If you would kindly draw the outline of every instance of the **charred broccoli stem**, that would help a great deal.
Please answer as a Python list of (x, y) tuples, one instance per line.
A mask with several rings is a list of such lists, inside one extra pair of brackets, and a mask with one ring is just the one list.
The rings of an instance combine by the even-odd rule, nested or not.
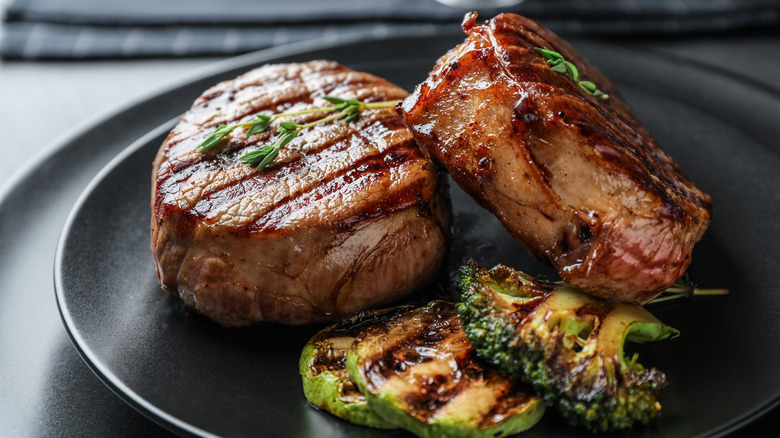
[(458, 306), (458, 313), (464, 324), (467, 336), (476, 347), (477, 354), (507, 375), (520, 378), (531, 384), (549, 406), (555, 406), (570, 423), (595, 431), (604, 431), (629, 428), (636, 423), (647, 424), (660, 413), (659, 392), (666, 384), (666, 376), (658, 368), (645, 369), (637, 360), (637, 354), (626, 358), (623, 347), (626, 340), (642, 343), (677, 336), (678, 331), (662, 323), (640, 306), (602, 301), (592, 297), (570, 286), (541, 281), (502, 265), (489, 270), (480, 268), (474, 261), (462, 268), (459, 282), (462, 298)]

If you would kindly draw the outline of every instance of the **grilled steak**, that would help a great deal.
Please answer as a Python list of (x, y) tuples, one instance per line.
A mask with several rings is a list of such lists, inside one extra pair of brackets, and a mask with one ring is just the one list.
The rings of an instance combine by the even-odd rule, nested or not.
[[(250, 121), (255, 113), (278, 113), (328, 106), (322, 95), (359, 99), (365, 102), (403, 99), (408, 93), (382, 79), (325, 60), (305, 63), (265, 66), (211, 88), (198, 98), (163, 143), (153, 164), (151, 244), (162, 289), (181, 298), (187, 306), (229, 327), (267, 321), (301, 324), (329, 320), (397, 299), (431, 277), (442, 261), (448, 236), (449, 202), (436, 168), (421, 153), (393, 109), (367, 109), (357, 121), (325, 123), (302, 131), (269, 166), (259, 170), (239, 161), (239, 157), (261, 145), (273, 143), (273, 130), (245, 137), (246, 128), (235, 129), (219, 148), (200, 154), (195, 149), (218, 125)], [(280, 119), (304, 123), (323, 117), (317, 113)]]
[[(689, 265), (691, 251), (710, 223), (711, 198), (693, 185), (635, 117), (612, 83), (568, 44), (533, 21), (514, 14), (502, 14), (478, 26), (475, 13), (463, 20), (467, 39), (440, 59), (427, 79), (397, 109), (425, 153), (448, 170), (455, 182), (500, 219), (511, 234), (539, 259), (555, 267), (563, 279), (599, 297), (644, 304), (679, 278)], [(578, 67), (580, 80), (591, 81), (610, 98), (602, 100), (581, 88), (575, 80), (554, 70), (536, 48), (553, 50)]]

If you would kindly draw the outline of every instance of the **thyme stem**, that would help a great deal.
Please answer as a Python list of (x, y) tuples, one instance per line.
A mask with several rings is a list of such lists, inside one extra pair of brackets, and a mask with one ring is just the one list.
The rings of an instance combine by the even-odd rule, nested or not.
[(345, 99), (333, 96), (322, 96), (325, 100), (333, 104), (332, 106), (274, 114), (256, 114), (253, 121), (230, 125), (220, 125), (202, 142), (196, 147), (196, 151), (202, 153), (215, 148), (221, 144), (223, 140), (237, 128), (249, 128), (245, 134), (246, 137), (266, 131), (278, 118), (317, 113), (338, 112), (305, 124), (298, 124), (294, 122), (280, 122), (276, 141), (270, 145), (265, 145), (240, 157), (239, 160), (260, 169), (270, 164), (278, 155), (280, 150), (291, 141), (302, 131), (320, 124), (340, 119), (347, 123), (357, 119), (364, 110), (394, 107), (400, 100), (366, 103), (353, 99)]
[(650, 304), (662, 302), (682, 298), (688, 298), (694, 296), (725, 295), (730, 292), (726, 289), (704, 289), (698, 288), (696, 284), (690, 278), (687, 272), (671, 286), (663, 291), (662, 292), (663, 295), (656, 298), (649, 303)]

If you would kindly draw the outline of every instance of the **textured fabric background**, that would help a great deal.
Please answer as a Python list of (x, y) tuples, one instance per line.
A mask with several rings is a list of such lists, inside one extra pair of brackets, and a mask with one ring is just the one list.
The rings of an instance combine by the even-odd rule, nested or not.
[(0, 43), (0, 56), (9, 59), (76, 59), (99, 58), (168, 57), (236, 54), (289, 42), (320, 38), (332, 39), (414, 32), (435, 32), (441, 29), (455, 32), (465, 12), (474, 9), (485, 19), (503, 11), (517, 12), (535, 19), (561, 34), (627, 35), (697, 33), (780, 25), (780, 0), (527, 0), (518, 5), (500, 8), (464, 8), (447, 6), (431, 0), (364, 0), (354, 1), (332, 0), (143, 0), (121, 1), (89, 0), (14, 0), (9, 4), (4, 17), (4, 34)]

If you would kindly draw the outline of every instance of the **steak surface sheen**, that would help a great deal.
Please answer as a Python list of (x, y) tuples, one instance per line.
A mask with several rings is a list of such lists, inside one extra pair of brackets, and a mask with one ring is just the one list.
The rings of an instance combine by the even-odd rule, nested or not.
[[(692, 184), (640, 123), (608, 78), (556, 35), (531, 20), (514, 14), (501, 14), (479, 26), (475, 14), (469, 14), (464, 21), (465, 41), (440, 59), (426, 80), (397, 109), (425, 154), (443, 166), (463, 189), (498, 217), (512, 235), (534, 255), (554, 267), (564, 280), (594, 295), (611, 300), (646, 303), (680, 277), (688, 267), (692, 248), (710, 224), (711, 198)], [(552, 70), (550, 63), (536, 51), (537, 47), (556, 51), (579, 68), (580, 80), (591, 81), (609, 97), (603, 101), (580, 88), (575, 80)]]
[(240, 326), (265, 321), (299, 324), (331, 320), (400, 298), (434, 275), (446, 251), (449, 226), (449, 199), (435, 166), (425, 158), (392, 108), (366, 110), (352, 123), (330, 122), (306, 129), (282, 150), (274, 162), (260, 170), (239, 161), (241, 156), (275, 140), (276, 125), (282, 121), (309, 122), (323, 117), (322, 113), (287, 117), (277, 120), (268, 132), (245, 137), (246, 128), (235, 129), (217, 148), (201, 154), (195, 149), (217, 126), (251, 121), (256, 113), (274, 114), (330, 106), (321, 96), (330, 95), (369, 102), (403, 99), (407, 92), (373, 75), (357, 72), (328, 60), (294, 64), (268, 65), (212, 87), (199, 97), (162, 144), (153, 165), (151, 241), (158, 277), (164, 290), (180, 298), (190, 308), (226, 326)]

